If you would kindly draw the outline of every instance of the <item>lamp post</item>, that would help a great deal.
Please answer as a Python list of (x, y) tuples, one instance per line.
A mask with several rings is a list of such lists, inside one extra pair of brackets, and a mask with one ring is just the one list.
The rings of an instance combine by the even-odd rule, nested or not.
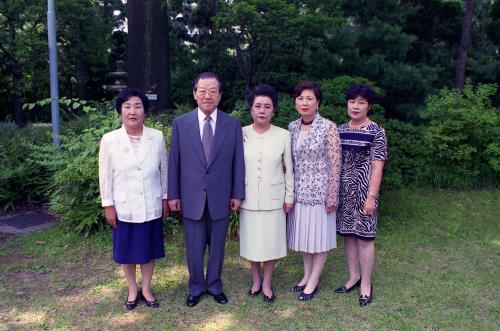
[(48, 9), (47, 13), (48, 31), (49, 60), (50, 80), (51, 113), (52, 122), (53, 144), (59, 147), (60, 143), (60, 126), (59, 103), (59, 91), (57, 69), (57, 57), (56, 34), (56, 20), (54, 6), (54, 0), (48, 0)]

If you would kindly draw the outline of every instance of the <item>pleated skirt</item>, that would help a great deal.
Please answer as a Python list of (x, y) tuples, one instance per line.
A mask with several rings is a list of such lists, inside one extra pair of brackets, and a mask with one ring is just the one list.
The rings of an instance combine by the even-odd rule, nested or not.
[(288, 218), (287, 227), (287, 243), (289, 248), (295, 251), (309, 253), (319, 253), (326, 252), (337, 247), (336, 238), (336, 213), (334, 212), (327, 214), (326, 209), (324, 205), (307, 205), (296, 202), (293, 210)]
[(155, 259), (161, 258), (165, 256), (164, 246), (163, 227), (161, 218), (141, 223), (133, 223), (117, 221), (117, 228), (112, 230), (113, 254), (113, 259), (116, 263), (123, 264), (145, 264)]
[(285, 257), (287, 252), (286, 243), (286, 215), (281, 208), (273, 210), (261, 210), (257, 211), (245, 209), (240, 209), (240, 256), (250, 261), (259, 262), (263, 262), (280, 258)]

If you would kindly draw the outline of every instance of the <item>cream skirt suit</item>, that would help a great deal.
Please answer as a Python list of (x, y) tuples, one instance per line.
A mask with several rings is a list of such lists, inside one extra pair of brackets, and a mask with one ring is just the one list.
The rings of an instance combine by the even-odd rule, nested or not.
[(261, 134), (254, 131), (253, 126), (249, 125), (243, 128), (243, 132), (245, 167), (245, 199), (242, 203), (240, 211), (240, 255), (249, 261), (262, 262), (277, 259), (286, 256), (286, 215), (283, 210), (283, 202), (294, 203), (294, 182), (290, 135), (287, 130), (271, 125), (267, 131)]

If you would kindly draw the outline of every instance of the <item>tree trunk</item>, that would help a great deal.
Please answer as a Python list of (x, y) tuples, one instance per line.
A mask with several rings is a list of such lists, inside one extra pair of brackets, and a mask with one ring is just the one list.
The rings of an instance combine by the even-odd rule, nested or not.
[(127, 1), (128, 21), (128, 58), (129, 86), (138, 88), (151, 95), (150, 102), (153, 111), (165, 110), (171, 106), (171, 101), (170, 97), (171, 89), (171, 82), (169, 48), (169, 20), (165, 10), (161, 6), (161, 0), (130, 0)]
[(471, 34), (471, 27), (474, 8), (474, 0), (466, 0), (465, 9), (464, 19), (458, 57), (456, 69), (455, 82), (455, 87), (461, 90), (464, 88), (465, 75), (467, 51), (470, 40)]

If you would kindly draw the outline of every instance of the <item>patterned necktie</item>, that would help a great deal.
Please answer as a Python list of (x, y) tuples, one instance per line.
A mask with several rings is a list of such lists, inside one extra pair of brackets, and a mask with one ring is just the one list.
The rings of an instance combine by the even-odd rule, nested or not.
[(213, 132), (211, 124), (210, 125), (211, 118), (210, 116), (206, 116), (204, 120), (205, 122), (203, 130), (202, 139), (202, 143), (205, 156), (207, 163), (209, 159), (209, 157), (210, 151), (213, 138)]

